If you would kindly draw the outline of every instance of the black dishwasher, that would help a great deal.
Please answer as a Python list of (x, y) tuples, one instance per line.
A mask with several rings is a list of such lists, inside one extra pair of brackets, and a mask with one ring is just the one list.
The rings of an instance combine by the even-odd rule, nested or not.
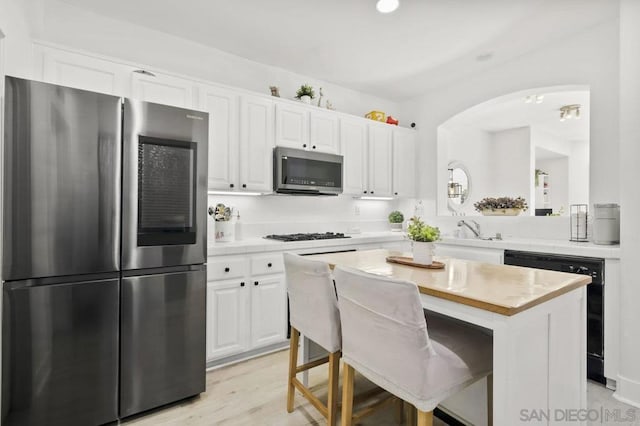
[(587, 378), (606, 385), (604, 374), (604, 259), (599, 258), (529, 252), (505, 250), (504, 257), (504, 264), (587, 275), (592, 276), (592, 283), (587, 286)]

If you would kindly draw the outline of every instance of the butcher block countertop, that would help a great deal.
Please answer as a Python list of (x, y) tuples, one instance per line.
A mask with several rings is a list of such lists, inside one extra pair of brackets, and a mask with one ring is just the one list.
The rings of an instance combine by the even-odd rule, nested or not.
[(367, 250), (351, 252), (315, 255), (308, 257), (312, 259), (327, 262), (332, 269), (336, 266), (350, 267), (370, 273), (416, 282), (421, 293), (504, 315), (511, 316), (580, 287), (588, 285), (591, 281), (590, 276), (505, 265), (498, 265), (436, 256), (436, 260), (445, 264), (445, 269), (428, 269), (386, 262), (388, 256), (412, 255), (385, 250)]

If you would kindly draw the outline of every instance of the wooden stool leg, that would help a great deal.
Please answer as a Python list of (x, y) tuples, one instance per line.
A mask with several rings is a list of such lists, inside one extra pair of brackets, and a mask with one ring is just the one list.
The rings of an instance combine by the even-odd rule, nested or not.
[(291, 330), (290, 346), (289, 367), (288, 376), (287, 407), (287, 412), (293, 412), (295, 391), (293, 380), (296, 376), (296, 371), (298, 355), (299, 332), (292, 325)]
[(493, 374), (488, 374), (487, 379), (487, 416), (488, 426), (493, 426)]
[(343, 363), (343, 386), (342, 417), (342, 426), (352, 426), (354, 383), (354, 369), (346, 363)]
[(328, 426), (335, 426), (337, 422), (337, 418), (339, 417), (338, 408), (338, 393), (339, 371), (341, 352), (337, 351), (329, 355), (329, 369), (328, 392), (328, 398), (327, 403), (328, 415), (327, 422)]
[(407, 425), (410, 426), (415, 426), (416, 422), (416, 416), (417, 412), (416, 408), (412, 405), (411, 404), (407, 404), (408, 413), (407, 414)]
[(394, 403), (395, 407), (395, 416), (396, 424), (401, 425), (403, 420), (403, 414), (404, 402), (401, 398), (396, 398)]
[(426, 412), (418, 410), (418, 413), (417, 426), (432, 426), (433, 424), (433, 413), (432, 411)]

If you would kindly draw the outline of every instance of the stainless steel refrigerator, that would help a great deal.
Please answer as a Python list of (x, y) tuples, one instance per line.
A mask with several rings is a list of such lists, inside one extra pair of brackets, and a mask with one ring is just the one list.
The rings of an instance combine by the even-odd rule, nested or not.
[(2, 425), (100, 425), (200, 393), (205, 390), (206, 242), (207, 114), (15, 78), (7, 76), (5, 100), (4, 195), (3, 222)]

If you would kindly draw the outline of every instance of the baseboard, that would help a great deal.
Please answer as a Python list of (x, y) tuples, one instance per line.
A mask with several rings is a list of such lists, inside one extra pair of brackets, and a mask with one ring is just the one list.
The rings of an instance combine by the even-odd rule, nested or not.
[(242, 362), (255, 358), (277, 352), (289, 348), (289, 340), (283, 342), (271, 345), (234, 355), (211, 361), (206, 364), (206, 372), (225, 367)]
[(618, 379), (616, 382), (616, 390), (613, 395), (614, 398), (619, 401), (635, 407), (640, 409), (640, 381), (632, 380), (621, 375), (618, 375)]

